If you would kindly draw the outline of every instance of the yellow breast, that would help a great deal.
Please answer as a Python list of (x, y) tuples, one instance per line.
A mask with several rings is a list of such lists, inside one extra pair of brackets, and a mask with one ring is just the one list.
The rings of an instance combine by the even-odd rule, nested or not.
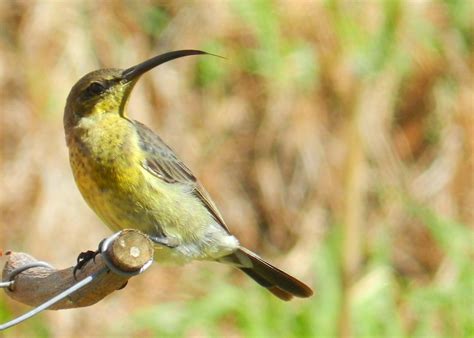
[(143, 188), (143, 177), (140, 166), (141, 156), (135, 134), (129, 121), (112, 114), (105, 114), (98, 117), (90, 118), (84, 117), (68, 138), (71, 166), (78, 187), (88, 204), (101, 218), (108, 226), (115, 230), (127, 227), (136, 227), (136, 220), (131, 215), (136, 215), (137, 209), (141, 209), (140, 201), (136, 200), (135, 205), (131, 205), (130, 200), (131, 195), (135, 196), (139, 190)]

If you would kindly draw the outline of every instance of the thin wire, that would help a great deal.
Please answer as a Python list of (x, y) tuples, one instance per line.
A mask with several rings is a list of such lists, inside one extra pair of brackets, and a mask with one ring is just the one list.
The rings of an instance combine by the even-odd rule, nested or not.
[(92, 275), (85, 278), (64, 291), (57, 295), (30, 311), (6, 323), (0, 325), (0, 331), (4, 330), (20, 323), (30, 318), (65, 298), (76, 291), (82, 288), (96, 279), (101, 275), (109, 270), (108, 267), (104, 267), (104, 268), (100, 270)]
[[(107, 266), (92, 275), (85, 278), (64, 291), (28, 312), (6, 323), (0, 325), (0, 331), (4, 330), (20, 323), (32, 317), (55, 304), (90, 283), (104, 273), (110, 270), (115, 273), (124, 276), (130, 277), (141, 273), (148, 269), (154, 260), (151, 259), (139, 270), (131, 272), (125, 272), (117, 269), (109, 259), (106, 252), (109, 245), (114, 240), (120, 235), (121, 231), (114, 234), (103, 241), (100, 248), (101, 253)], [(39, 267), (47, 267), (52, 268), (47, 262), (39, 262), (31, 263), (16, 269), (10, 273), (8, 282), (0, 282), (0, 288), (11, 287), (14, 283), (13, 278), (20, 273), (30, 268)]]
[(15, 284), (14, 278), (19, 274), (29, 269), (39, 267), (43, 267), (51, 269), (54, 269), (49, 263), (41, 261), (36, 261), (38, 262), (29, 263), (19, 267), (15, 269), (8, 274), (6, 280), (8, 281), (5, 283), (9, 283), (8, 288), (12, 291), (14, 291), (10, 288)]
[(110, 259), (109, 255), (107, 253), (108, 246), (123, 232), (120, 231), (102, 241), (99, 248), (103, 259), (105, 263), (112, 272), (120, 276), (131, 277), (142, 273), (150, 267), (153, 262), (153, 258), (147, 261), (139, 270), (133, 271), (125, 271), (118, 269)]

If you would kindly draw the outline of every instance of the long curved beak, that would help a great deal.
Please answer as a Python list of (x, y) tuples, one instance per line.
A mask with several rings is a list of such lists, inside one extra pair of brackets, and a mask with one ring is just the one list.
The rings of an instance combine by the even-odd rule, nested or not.
[(124, 70), (122, 73), (122, 77), (128, 82), (138, 78), (140, 76), (146, 72), (162, 64), (177, 58), (193, 55), (200, 55), (204, 54), (218, 56), (203, 51), (197, 50), (179, 50), (165, 53), (154, 57), (141, 63)]

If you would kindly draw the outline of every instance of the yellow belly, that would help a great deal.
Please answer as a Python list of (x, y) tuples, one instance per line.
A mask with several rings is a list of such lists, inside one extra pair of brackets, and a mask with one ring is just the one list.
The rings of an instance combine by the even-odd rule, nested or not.
[(81, 129), (68, 139), (71, 166), (78, 188), (89, 205), (108, 226), (114, 231), (125, 228), (140, 228), (138, 216), (143, 214), (144, 206), (138, 198), (138, 192), (146, 185), (140, 169), (140, 153), (135, 146), (134, 136), (126, 120), (109, 118), (99, 121), (95, 121), (92, 127)]
[(186, 262), (191, 259), (212, 259), (229, 253), (238, 246), (237, 240), (228, 234), (214, 219), (198, 198), (192, 192), (193, 187), (183, 184), (170, 184), (155, 176), (142, 167), (144, 155), (139, 146), (138, 137), (125, 119), (113, 119), (104, 121), (95, 121), (92, 126), (69, 137), (70, 162), (77, 185), (87, 203), (113, 232), (131, 227), (153, 236), (165, 236), (180, 246), (175, 249), (157, 247), (155, 258), (160, 261)]

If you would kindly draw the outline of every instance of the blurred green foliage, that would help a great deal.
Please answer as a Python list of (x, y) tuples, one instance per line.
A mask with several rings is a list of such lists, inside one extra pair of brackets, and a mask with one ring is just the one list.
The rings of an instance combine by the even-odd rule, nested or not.
[[(316, 294), (313, 301), (296, 301), (288, 304), (277, 300), (263, 290), (255, 288), (250, 284), (241, 288), (211, 280), (211, 292), (205, 297), (192, 301), (167, 303), (139, 311), (120, 329), (131, 335), (148, 334), (158, 337), (185, 337), (197, 335), (219, 337), (226, 334), (228, 326), (232, 326), (238, 335), (249, 337), (332, 337), (338, 336), (338, 319), (342, 285), (340, 274), (340, 239), (339, 228), (335, 226), (320, 249), (313, 254)], [(388, 259), (386, 243), (381, 243), (380, 251), (374, 252), (364, 272), (365, 277), (354, 286), (354, 291), (357, 295), (352, 306), (355, 337), (471, 337), (474, 333), (473, 291), (474, 271), (472, 267), (472, 253), (473, 233), (461, 224), (442, 218), (432, 210), (412, 204), (406, 207), (423, 221), (447, 253), (448, 258), (456, 262), (457, 273), (449, 288), (435, 280), (421, 287), (397, 275)], [(412, 318), (407, 326), (401, 317), (407, 315)], [(118, 333), (112, 330), (111, 334)]]

